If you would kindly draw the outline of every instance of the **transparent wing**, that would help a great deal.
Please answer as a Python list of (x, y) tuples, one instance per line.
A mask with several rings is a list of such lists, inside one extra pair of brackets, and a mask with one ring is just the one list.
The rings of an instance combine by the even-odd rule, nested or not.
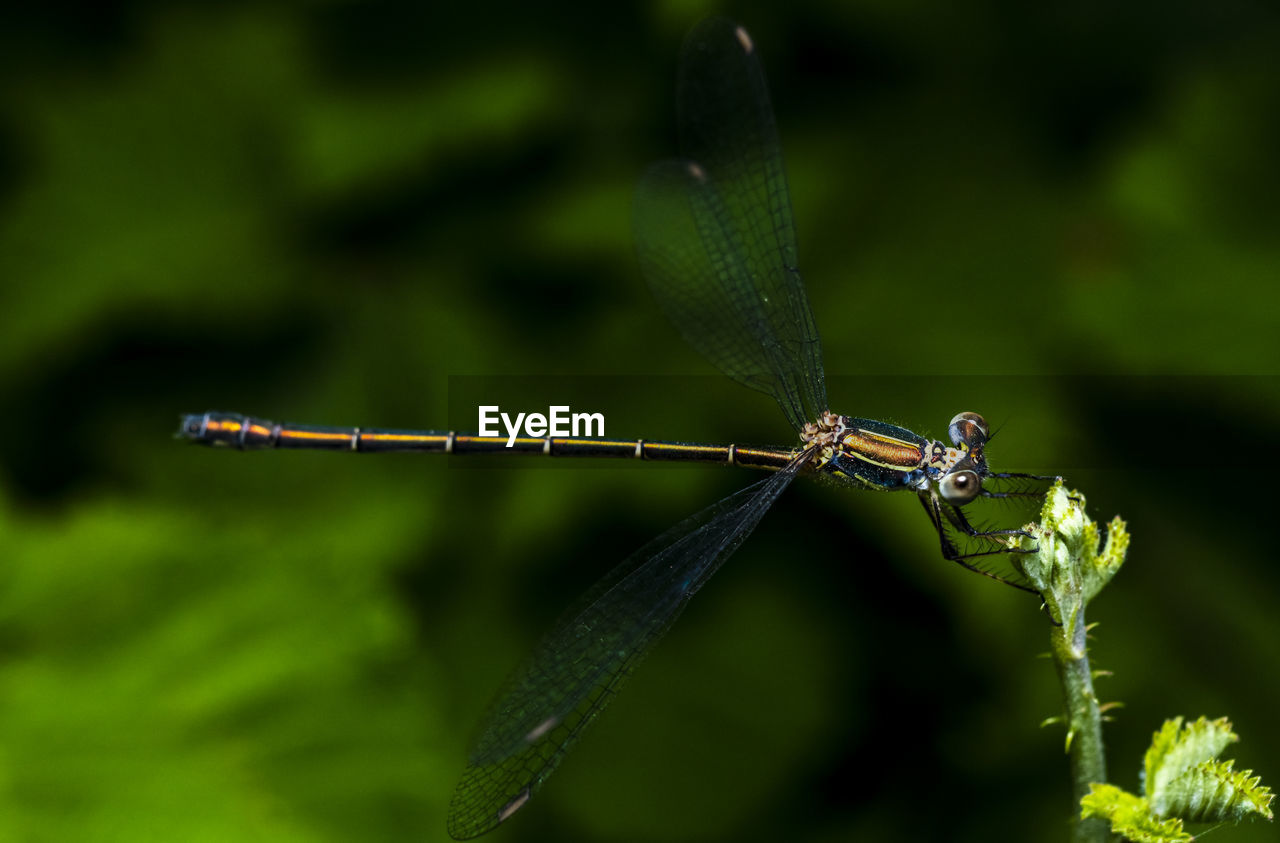
[(678, 93), (683, 159), (656, 163), (642, 178), (634, 198), (634, 232), (642, 271), (660, 304), (688, 342), (730, 377), (774, 397), (797, 430), (827, 409), (820, 343), (816, 325), (797, 267), (797, 248), (788, 188), (764, 75), (750, 38), (740, 26), (715, 17), (696, 26), (684, 46)]
[(543, 784), (588, 724), (603, 710), (633, 669), (671, 625), (691, 597), (741, 543), (808, 460), (807, 452), (773, 475), (746, 488), (691, 517), (638, 550), (583, 596), (509, 678), (487, 713), (450, 807), (448, 829), (454, 839), (470, 839), (491, 829), (519, 809)]

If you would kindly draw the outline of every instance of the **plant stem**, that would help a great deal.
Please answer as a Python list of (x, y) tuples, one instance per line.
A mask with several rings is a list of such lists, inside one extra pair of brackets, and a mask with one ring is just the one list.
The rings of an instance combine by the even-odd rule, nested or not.
[(1103, 710), (1095, 694), (1087, 647), (1088, 629), (1085, 620), (1085, 607), (1111, 579), (1123, 563), (1129, 540), (1124, 522), (1115, 517), (1108, 526), (1105, 545), (1101, 544), (1099, 528), (1085, 513), (1085, 498), (1077, 491), (1067, 491), (1059, 478), (1046, 496), (1040, 523), (1027, 525), (1019, 541), (1022, 554), (1014, 563), (1041, 595), (1047, 615), (1056, 622), (1051, 634), (1051, 652), (1062, 689), (1073, 783), (1072, 843), (1107, 843), (1110, 836), (1107, 821), (1096, 818), (1081, 820), (1081, 800), (1091, 792), (1090, 785), (1107, 783), (1101, 724)]
[(1106, 843), (1109, 838), (1108, 823), (1101, 818), (1079, 819), (1081, 799), (1090, 792), (1090, 782), (1107, 782), (1104, 747), (1102, 742), (1101, 711), (1093, 686), (1092, 675), (1087, 652), (1087, 630), (1084, 617), (1084, 608), (1081, 604), (1072, 619), (1064, 619), (1062, 626), (1053, 628), (1051, 635), (1051, 651), (1062, 687), (1068, 729), (1067, 738), (1073, 782), (1073, 843)]

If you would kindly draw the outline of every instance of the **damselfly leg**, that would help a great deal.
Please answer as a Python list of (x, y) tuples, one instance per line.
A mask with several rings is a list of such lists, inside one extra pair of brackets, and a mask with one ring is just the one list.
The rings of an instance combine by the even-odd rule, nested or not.
[[(945, 486), (919, 489), (918, 496), (938, 535), (942, 556), (964, 568), (1020, 590), (1039, 595), (1038, 591), (1025, 583), (975, 563), (982, 558), (1032, 553), (1035, 549), (1012, 546), (1011, 539), (1018, 537), (1032, 538), (1031, 534), (1020, 528), (985, 529), (977, 527), (971, 523), (961, 506), (947, 499)], [(1041, 499), (1045, 489), (1028, 488), (1009, 490), (994, 490), (983, 487), (971, 499), (979, 497), (998, 500)], [(981, 481), (1013, 479), (1043, 482), (1059, 480), (1057, 476), (1012, 472), (986, 472), (981, 475)], [(950, 530), (966, 538), (989, 542), (999, 546), (981, 550), (962, 552), (951, 535)], [(981, 460), (981, 449), (985, 444), (979, 431), (972, 434), (969, 440)]]

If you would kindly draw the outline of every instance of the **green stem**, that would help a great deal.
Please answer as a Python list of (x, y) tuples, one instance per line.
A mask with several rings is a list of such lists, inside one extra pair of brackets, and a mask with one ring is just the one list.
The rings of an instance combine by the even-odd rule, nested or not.
[(1064, 619), (1062, 626), (1053, 628), (1051, 635), (1051, 650), (1062, 688), (1068, 731), (1068, 744), (1073, 781), (1074, 821), (1072, 843), (1107, 843), (1110, 831), (1106, 821), (1099, 818), (1079, 820), (1081, 799), (1090, 792), (1090, 782), (1107, 782), (1104, 747), (1102, 742), (1101, 711), (1093, 686), (1092, 675), (1087, 652), (1087, 631), (1082, 604), (1071, 620)]
[(1098, 525), (1086, 516), (1084, 497), (1077, 491), (1067, 491), (1060, 478), (1047, 493), (1039, 524), (1027, 524), (1019, 548), (1017, 566), (1044, 599), (1046, 613), (1060, 624), (1051, 631), (1051, 652), (1062, 688), (1067, 730), (1067, 743), (1073, 778), (1072, 842), (1077, 843), (1106, 843), (1109, 838), (1108, 822), (1098, 819), (1081, 820), (1081, 800), (1091, 792), (1090, 784), (1106, 784), (1105, 756), (1102, 740), (1102, 710), (1094, 690), (1087, 648), (1088, 632), (1085, 620), (1085, 607), (1120, 569), (1129, 541), (1124, 522), (1117, 517), (1109, 523), (1105, 545), (1101, 543)]

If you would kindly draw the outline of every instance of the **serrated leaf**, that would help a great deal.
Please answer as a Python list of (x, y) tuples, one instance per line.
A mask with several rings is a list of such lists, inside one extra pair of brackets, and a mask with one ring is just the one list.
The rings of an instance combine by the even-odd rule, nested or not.
[(1153, 812), (1147, 800), (1111, 785), (1090, 784), (1091, 792), (1081, 800), (1082, 819), (1101, 818), (1108, 822), (1113, 833), (1118, 834), (1135, 843), (1189, 843), (1194, 837), (1183, 830), (1183, 822), (1178, 819), (1163, 819)]
[(1232, 760), (1202, 762), (1193, 766), (1166, 786), (1159, 801), (1153, 803), (1157, 812), (1164, 816), (1178, 816), (1190, 822), (1219, 822), (1227, 820), (1238, 822), (1251, 815), (1259, 815), (1271, 820), (1272, 814), (1269, 806), (1274, 796), (1250, 770), (1234, 771)]
[(1086, 602), (1090, 601), (1118, 572), (1125, 559), (1130, 540), (1125, 521), (1116, 516), (1108, 524), (1105, 542), (1100, 553), (1097, 549), (1096, 526), (1089, 522), (1094, 527), (1093, 536), (1093, 543), (1088, 545), (1089, 554), (1084, 563), (1084, 589)]
[(1169, 814), (1162, 806), (1168, 804), (1167, 791), (1169, 785), (1195, 765), (1214, 760), (1227, 745), (1238, 740), (1227, 717), (1211, 721), (1203, 717), (1183, 727), (1183, 717), (1177, 717), (1165, 722), (1160, 730), (1153, 735), (1152, 743), (1144, 758), (1144, 794), (1162, 814)]

